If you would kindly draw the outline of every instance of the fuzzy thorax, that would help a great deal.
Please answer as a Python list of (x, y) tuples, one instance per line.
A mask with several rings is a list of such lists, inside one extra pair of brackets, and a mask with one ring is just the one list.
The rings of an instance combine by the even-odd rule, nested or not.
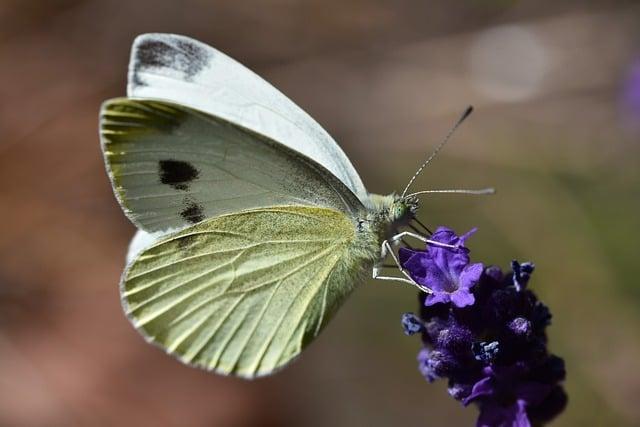
[(382, 240), (387, 239), (398, 233), (399, 228), (409, 223), (413, 219), (418, 208), (418, 200), (412, 196), (402, 198), (395, 194), (386, 195), (370, 194), (366, 204), (368, 209), (365, 221), (369, 222), (371, 227)]

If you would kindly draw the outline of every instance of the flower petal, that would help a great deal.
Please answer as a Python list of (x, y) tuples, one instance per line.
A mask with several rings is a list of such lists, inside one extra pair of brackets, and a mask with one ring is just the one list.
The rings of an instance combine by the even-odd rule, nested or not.
[(437, 265), (433, 262), (429, 261), (424, 263), (424, 275), (419, 283), (436, 292), (451, 291), (454, 285), (448, 275)]
[(404, 265), (417, 251), (412, 250), (408, 248), (402, 247), (398, 249), (398, 257), (401, 265), (405, 266)]
[(482, 274), (484, 268), (482, 263), (474, 263), (476, 264), (467, 265), (464, 269), (460, 275), (458, 283), (460, 289), (468, 289), (472, 287), (479, 281)]
[(459, 237), (459, 243), (462, 247), (463, 246), (467, 239), (477, 232), (478, 228), (476, 227), (475, 227), (471, 229), (471, 230)]
[(450, 294), (449, 294), (445, 292), (435, 292), (428, 295), (427, 296), (425, 300), (425, 306), (429, 306), (433, 305), (437, 303), (448, 303), (450, 300)]
[(435, 231), (431, 237), (431, 240), (434, 240), (443, 243), (454, 245), (458, 242), (458, 237), (452, 229), (443, 226), (439, 226)]
[(474, 304), (475, 298), (473, 294), (466, 289), (459, 289), (450, 295), (450, 299), (453, 304), (459, 308), (469, 306)]
[(522, 401), (523, 400), (518, 400), (516, 405), (514, 417), (512, 424), (513, 427), (531, 427), (531, 424), (528, 418), (526, 411), (526, 402)]
[(492, 395), (495, 391), (493, 380), (491, 377), (486, 377), (481, 380), (475, 383), (472, 389), (471, 393), (468, 397), (464, 399), (463, 403), (465, 406), (480, 397)]
[[(428, 258), (428, 255), (424, 252), (415, 251), (411, 251), (412, 253), (405, 261), (401, 261), (401, 264), (404, 269), (408, 271), (412, 278), (417, 282), (421, 284), (425, 281), (426, 271), (425, 266), (425, 262), (424, 258)], [(406, 257), (409, 250), (405, 252), (401, 249), (400, 253), (402, 257)]]
[(447, 252), (446, 255), (446, 267), (448, 272), (451, 277), (457, 278), (463, 271), (470, 261), (469, 254), (468, 256), (469, 251), (467, 248), (461, 247), (457, 249), (442, 249)]

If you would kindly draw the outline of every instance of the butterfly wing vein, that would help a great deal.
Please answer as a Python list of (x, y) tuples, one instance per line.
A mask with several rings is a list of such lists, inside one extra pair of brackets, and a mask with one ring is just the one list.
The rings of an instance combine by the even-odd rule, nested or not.
[(167, 238), (142, 252), (129, 267), (123, 278), (121, 293), (126, 312), (134, 324), (146, 338), (186, 363), (225, 374), (253, 377), (268, 374), (288, 363), (318, 334), (336, 309), (353, 288), (366, 263), (352, 262), (350, 250), (356, 239), (353, 222), (343, 213), (332, 209), (300, 206), (282, 206), (247, 211), (217, 217), (200, 223)]

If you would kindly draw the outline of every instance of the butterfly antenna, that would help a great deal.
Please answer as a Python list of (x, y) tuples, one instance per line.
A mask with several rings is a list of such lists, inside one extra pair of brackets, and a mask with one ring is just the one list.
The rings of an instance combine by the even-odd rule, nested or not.
[(446, 136), (443, 140), (433, 151), (430, 155), (418, 169), (409, 181), (402, 193), (401, 198), (404, 198), (406, 194), (410, 187), (416, 179), (421, 173), (428, 164), (436, 157), (439, 152), (447, 143), (452, 135), (455, 131), (465, 120), (473, 111), (473, 106), (468, 106), (455, 124), (450, 130)]
[(486, 188), (482, 189), (446, 189), (426, 190), (413, 193), (409, 194), (408, 197), (412, 196), (416, 196), (421, 194), (440, 193), (450, 193), (448, 194), (455, 193), (460, 194), (483, 195), (491, 195), (496, 193), (495, 188)]

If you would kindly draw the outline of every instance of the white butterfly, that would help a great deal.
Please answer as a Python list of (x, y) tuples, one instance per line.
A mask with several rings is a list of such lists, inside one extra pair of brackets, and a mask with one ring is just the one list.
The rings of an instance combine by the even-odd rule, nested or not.
[[(392, 247), (407, 235), (427, 243), (427, 236), (398, 229), (415, 219), (418, 193), (407, 194), (409, 187), (432, 156), (422, 166), (400, 196), (368, 194), (356, 170), (339, 146), (317, 122), (264, 80), (221, 52), (188, 37), (166, 34), (144, 34), (135, 39), (130, 59), (127, 97), (108, 101), (102, 106), (100, 128), (106, 166), (118, 201), (127, 215), (139, 229), (130, 246), (127, 266), (121, 282), (121, 295), (126, 314), (144, 337), (189, 364), (222, 373), (250, 377), (268, 374), (290, 362), (317, 335), (349, 293), (368, 273), (375, 278), (400, 281), (420, 287), (400, 266)], [(402, 276), (381, 276), (382, 262), (389, 253), (395, 261)]]

